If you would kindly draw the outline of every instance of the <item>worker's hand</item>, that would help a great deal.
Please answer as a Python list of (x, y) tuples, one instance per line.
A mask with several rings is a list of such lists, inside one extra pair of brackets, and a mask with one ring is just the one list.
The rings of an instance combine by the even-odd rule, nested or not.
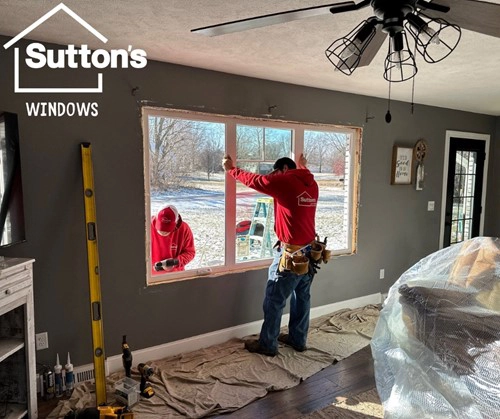
[(170, 258), (157, 262), (154, 267), (155, 271), (167, 271), (172, 270), (174, 266), (178, 266), (179, 264), (179, 259)]
[(223, 157), (222, 164), (222, 165), (225, 171), (229, 171), (230, 170), (234, 167), (232, 159), (230, 155), (226, 155)]
[(300, 168), (307, 168), (307, 160), (303, 153), (302, 152), (298, 159), (297, 166)]

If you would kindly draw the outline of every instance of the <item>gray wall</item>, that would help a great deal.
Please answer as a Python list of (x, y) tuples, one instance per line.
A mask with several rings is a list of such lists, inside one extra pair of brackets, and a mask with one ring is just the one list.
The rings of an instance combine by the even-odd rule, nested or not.
[[(319, 306), (387, 290), (400, 274), (425, 255), (438, 249), (445, 131), (449, 129), (491, 134), (495, 154), (500, 156), (498, 118), (482, 115), (417, 105), (412, 116), (409, 104), (394, 102), (391, 107), (393, 123), (385, 124), (386, 100), (303, 87), (154, 62), (142, 70), (110, 70), (104, 72), (104, 93), (97, 95), (30, 95), (13, 93), (13, 50), (0, 48), (0, 109), (19, 113), (27, 242), (0, 250), (4, 256), (35, 257), (34, 274), (36, 332), (48, 331), (50, 349), (37, 352), (37, 361), (53, 365), (57, 351), (62, 357), (70, 350), (75, 366), (92, 362), (92, 356), (80, 149), (80, 142), (92, 142), (93, 154), (106, 352), (108, 356), (120, 354), (121, 335), (127, 334), (132, 350), (144, 348), (261, 319), (261, 306), (266, 277), (266, 270), (145, 287), (145, 223), (143, 169), (143, 143), (140, 121), (140, 103), (147, 100), (149, 104), (218, 113), (260, 117), (270, 105), (278, 105), (276, 116), (285, 120), (338, 124), (363, 127), (358, 247), (357, 255), (337, 258), (321, 269), (312, 288), (312, 305)], [(415, 191), (413, 186), (390, 186), (392, 148), (395, 143), (412, 147), (419, 138), (425, 138), (430, 146), (426, 160), (426, 185), (424, 191)], [(64, 117), (60, 118), (26, 117), (25, 101), (97, 101), (100, 115), (94, 118)], [(498, 209), (500, 168), (490, 161), (490, 171), (486, 235), (499, 235)], [(94, 82), (95, 73), (60, 71), (53, 83)], [(38, 70), (21, 76), (35, 86), (54, 74)], [(428, 200), (436, 201), (436, 211), (427, 213)], [(386, 278), (379, 280), (379, 268), (385, 268)], [(138, 86), (139, 90), (133, 96), (131, 90)]]

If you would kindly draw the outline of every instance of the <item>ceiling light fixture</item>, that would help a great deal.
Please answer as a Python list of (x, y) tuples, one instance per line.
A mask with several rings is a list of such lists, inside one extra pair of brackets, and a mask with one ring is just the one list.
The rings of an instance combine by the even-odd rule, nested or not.
[[(422, 1), (415, 1), (371, 0), (376, 15), (363, 22), (347, 35), (336, 40), (325, 51), (326, 56), (336, 69), (350, 76), (359, 65), (363, 58), (363, 54), (377, 34), (377, 27), (381, 26), (381, 31), (389, 36), (389, 50), (385, 60), (383, 77), (390, 82), (401, 82), (413, 78), (418, 72), (414, 55), (411, 51), (406, 33), (409, 33), (415, 44), (415, 48), (428, 63), (436, 63), (447, 57), (458, 45), (461, 35), (461, 30), (458, 25), (452, 24), (441, 18), (431, 18), (421, 13), (419, 7), (426, 3), (427, 7), (432, 7), (437, 10), (448, 11), (448, 7)], [(379, 37), (378, 45), (373, 46), (376, 51), (384, 40)], [(351, 7), (359, 8), (367, 1)]]
[(372, 18), (362, 22), (347, 35), (334, 41), (325, 51), (326, 56), (335, 67), (335, 69), (349, 76), (358, 67), (362, 54), (375, 35), (377, 22), (376, 18)]
[[(431, 63), (436, 63), (444, 59), (455, 49), (459, 42), (461, 37), (461, 30), (459, 26), (454, 24), (449, 23), (443, 19), (437, 18), (432, 19), (422, 13), (416, 14), (412, 13), (407, 15), (405, 27), (414, 39), (417, 50), (423, 57), (426, 62)], [(426, 21), (422, 18), (424, 17), (428, 20)]]
[(388, 54), (385, 60), (384, 71), (384, 78), (390, 82), (400, 82), (408, 80), (415, 76), (418, 70), (416, 65), (415, 58), (409, 48), (406, 33), (403, 31), (396, 33), (390, 37), (389, 48)]

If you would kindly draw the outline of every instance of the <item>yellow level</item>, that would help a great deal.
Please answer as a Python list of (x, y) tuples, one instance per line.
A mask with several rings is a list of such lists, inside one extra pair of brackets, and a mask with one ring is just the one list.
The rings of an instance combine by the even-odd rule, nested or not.
[(106, 404), (106, 389), (105, 366), (104, 339), (102, 317), (101, 290), (100, 286), (99, 265), (97, 234), (96, 211), (91, 147), (90, 143), (82, 143), (81, 148), (84, 198), (87, 244), (88, 274), (89, 280), (91, 317), (93, 349), (94, 370), (97, 408), (98, 407)]

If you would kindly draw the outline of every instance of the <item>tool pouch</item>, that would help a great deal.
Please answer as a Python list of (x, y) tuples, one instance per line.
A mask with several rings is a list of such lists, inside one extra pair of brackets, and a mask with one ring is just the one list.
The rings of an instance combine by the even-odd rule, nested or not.
[(309, 260), (306, 256), (302, 255), (294, 255), (292, 258), (292, 266), (291, 271), (296, 274), (298, 275), (302, 275), (307, 273), (309, 269)]
[(326, 249), (324, 249), (321, 255), (323, 263), (327, 264), (331, 256), (331, 251)]
[(322, 259), (322, 255), (325, 250), (325, 245), (322, 243), (318, 241), (314, 241), (311, 246), (310, 255), (311, 259), (315, 261), (320, 261), (318, 260)]
[(302, 275), (308, 272), (309, 260), (303, 251), (295, 252), (304, 246), (300, 246), (288, 245), (284, 247), (282, 255), (280, 260), (279, 267), (280, 272), (286, 271), (290, 271), (298, 275)]

